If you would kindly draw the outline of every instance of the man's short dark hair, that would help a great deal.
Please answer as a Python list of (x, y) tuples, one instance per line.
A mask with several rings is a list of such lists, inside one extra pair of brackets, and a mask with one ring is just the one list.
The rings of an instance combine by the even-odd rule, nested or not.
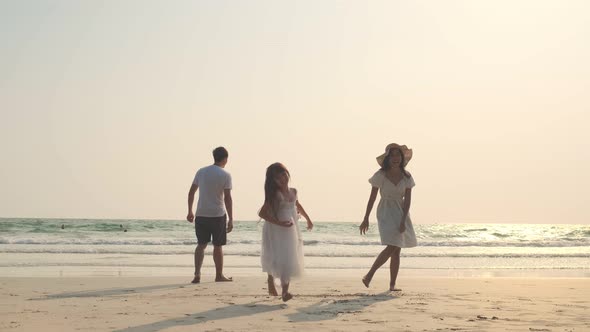
[(218, 147), (213, 150), (213, 155), (215, 163), (221, 162), (222, 161), (226, 158), (228, 157), (228, 151), (223, 147)]

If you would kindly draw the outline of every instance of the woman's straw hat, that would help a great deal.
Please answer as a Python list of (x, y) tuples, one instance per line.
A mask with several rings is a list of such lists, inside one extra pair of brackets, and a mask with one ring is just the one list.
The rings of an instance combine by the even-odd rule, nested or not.
[(384, 153), (376, 158), (377, 162), (381, 167), (385, 158), (388, 154), (390, 150), (396, 148), (400, 150), (403, 154), (404, 158), (404, 165), (402, 166), (406, 166), (411, 159), (412, 157), (412, 149), (407, 148), (407, 146), (394, 143), (392, 143), (387, 145), (385, 149), (385, 153)]

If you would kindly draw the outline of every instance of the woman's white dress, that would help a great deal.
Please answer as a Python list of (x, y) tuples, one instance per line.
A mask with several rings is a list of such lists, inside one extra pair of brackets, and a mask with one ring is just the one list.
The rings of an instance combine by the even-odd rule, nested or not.
[(403, 177), (397, 185), (390, 181), (385, 175), (384, 171), (379, 170), (369, 179), (369, 183), (374, 187), (379, 188), (381, 198), (377, 208), (377, 214), (378, 226), (382, 244), (396, 246), (402, 248), (417, 247), (417, 242), (409, 212), (406, 221), (406, 229), (404, 233), (400, 233), (399, 229), (403, 213), (403, 202), (406, 189), (414, 187), (415, 183), (412, 177)]
[(281, 226), (264, 221), (262, 233), (262, 239), (261, 262), (263, 271), (266, 272), (276, 278), (280, 278), (284, 282), (288, 282), (291, 277), (296, 277), (303, 274), (303, 243), (298, 223), (299, 215), (296, 208), (297, 194), (295, 189), (290, 189), (292, 195), (291, 199), (286, 198), (279, 194), (276, 210), (278, 220), (285, 221), (291, 220), (294, 226), (288, 227)]

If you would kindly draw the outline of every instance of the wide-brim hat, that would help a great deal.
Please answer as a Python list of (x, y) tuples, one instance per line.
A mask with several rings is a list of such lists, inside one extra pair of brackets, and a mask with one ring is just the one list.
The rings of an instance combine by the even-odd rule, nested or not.
[(384, 153), (376, 158), (377, 161), (380, 166), (383, 166), (383, 162), (385, 158), (389, 153), (390, 149), (399, 149), (402, 153), (404, 157), (404, 164), (403, 166), (405, 167), (411, 159), (413, 154), (412, 149), (410, 149), (405, 145), (401, 145), (394, 143), (392, 143), (387, 145), (385, 149), (385, 153)]

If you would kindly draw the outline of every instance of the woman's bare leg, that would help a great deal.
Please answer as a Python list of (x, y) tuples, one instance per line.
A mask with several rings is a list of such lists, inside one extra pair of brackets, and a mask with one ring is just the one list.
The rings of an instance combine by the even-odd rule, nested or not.
[(401, 248), (397, 247), (396, 246), (394, 251), (391, 255), (390, 268), (390, 291), (401, 291), (401, 289), (399, 289), (395, 288), (396, 280), (398, 275), (400, 263), (400, 258)]
[(371, 281), (376, 271), (390, 258), (396, 247), (389, 245), (387, 245), (383, 251), (378, 255), (370, 270), (369, 271), (362, 279), (363, 284), (368, 288)]

